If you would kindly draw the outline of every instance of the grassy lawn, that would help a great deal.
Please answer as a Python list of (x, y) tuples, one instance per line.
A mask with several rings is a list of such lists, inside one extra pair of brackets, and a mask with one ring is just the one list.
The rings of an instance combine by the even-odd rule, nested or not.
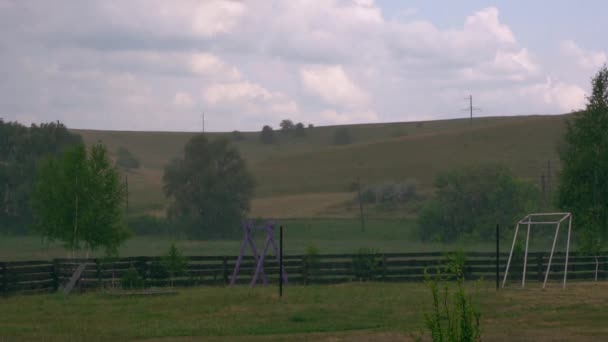
[[(423, 316), (430, 304), (430, 293), (424, 285), (419, 283), (392, 284), (374, 283), (351, 283), (334, 286), (295, 286), (286, 288), (285, 297), (280, 301), (274, 287), (252, 289), (245, 287), (224, 288), (208, 287), (183, 289), (175, 296), (140, 298), (113, 298), (101, 293), (92, 293), (67, 297), (59, 295), (44, 295), (13, 297), (1, 300), (2, 310), (0, 317), (0, 340), (90, 341), (109, 340), (192, 341), (197, 340), (238, 341), (291, 341), (318, 340), (335, 341), (408, 340), (410, 334), (423, 328)], [(608, 338), (608, 327), (604, 324), (608, 317), (608, 283), (572, 283), (566, 292), (556, 287), (543, 291), (536, 282), (527, 290), (509, 289), (497, 293), (491, 283), (484, 283), (477, 289), (482, 316), (483, 340), (524, 341), (539, 341), (604, 340)]]
[[(309, 246), (316, 247), (321, 254), (344, 253), (354, 253), (361, 248), (371, 248), (381, 252), (403, 252), (448, 251), (460, 250), (469, 251), (493, 251), (495, 247), (492, 242), (469, 242), (446, 244), (428, 242), (422, 244), (416, 234), (415, 221), (410, 219), (371, 219), (365, 221), (365, 231), (361, 230), (360, 220), (356, 219), (305, 219), (300, 220), (279, 220), (284, 226), (284, 254), (303, 254)], [(165, 254), (171, 242), (175, 243), (186, 255), (238, 255), (241, 240), (205, 240), (197, 241), (158, 236), (134, 236), (120, 250), (120, 256), (153, 256)], [(0, 261), (44, 259), (69, 256), (69, 252), (62, 248), (60, 244), (44, 244), (39, 237), (27, 236), (0, 236)], [(263, 246), (264, 234), (255, 235), (257, 245)], [(510, 236), (505, 236), (502, 245), (503, 250), (510, 246)]]

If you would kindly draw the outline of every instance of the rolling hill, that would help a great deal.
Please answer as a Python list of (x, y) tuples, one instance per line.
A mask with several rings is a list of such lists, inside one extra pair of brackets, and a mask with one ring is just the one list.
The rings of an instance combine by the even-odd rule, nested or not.
[[(257, 132), (243, 132), (244, 139), (236, 143), (257, 179), (256, 197), (252, 205), (252, 216), (293, 217), (323, 217), (353, 215), (343, 204), (353, 197), (348, 188), (358, 176), (364, 185), (411, 179), (417, 182), (422, 192), (431, 192), (434, 178), (438, 173), (453, 168), (481, 162), (499, 162), (508, 165), (519, 176), (535, 180), (539, 178), (548, 160), (552, 161), (555, 170), (559, 167), (556, 148), (564, 131), (568, 115), (552, 116), (531, 116), (478, 118), (471, 124), (468, 119), (353, 125), (347, 126), (353, 138), (353, 144), (338, 147), (331, 142), (334, 132), (339, 126), (316, 127), (307, 130), (307, 136), (299, 138), (287, 133), (276, 132), (280, 141), (274, 145), (260, 144)], [(170, 160), (181, 155), (183, 146), (194, 133), (76, 130), (88, 144), (101, 140), (113, 153), (120, 145), (130, 150), (142, 164), (141, 168), (128, 174), (133, 214), (147, 213), (163, 215), (165, 202), (162, 192), (162, 177), (164, 165)], [(206, 133), (212, 138), (223, 136), (231, 137), (229, 133)]]

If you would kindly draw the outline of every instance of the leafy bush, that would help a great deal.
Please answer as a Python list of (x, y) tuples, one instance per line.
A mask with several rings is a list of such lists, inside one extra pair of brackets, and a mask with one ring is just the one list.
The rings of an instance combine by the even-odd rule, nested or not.
[(539, 202), (539, 192), (536, 186), (532, 183), (515, 178), (507, 167), (495, 164), (489, 164), (450, 171), (440, 175), (435, 181), (436, 195), (425, 207), (419, 217), (420, 236), (424, 240), (433, 240), (445, 242), (450, 242), (459, 239), (469, 238), (486, 240), (494, 237), (494, 228), (497, 223), (506, 226), (510, 225), (526, 213), (535, 210)]
[(156, 260), (151, 263), (149, 269), (149, 276), (151, 279), (160, 280), (169, 279), (170, 275), (167, 269), (164, 264), (160, 261)]
[(121, 280), (121, 287), (124, 289), (137, 289), (145, 287), (145, 283), (135, 267), (132, 264), (127, 271), (122, 275)]
[(382, 265), (382, 259), (378, 252), (374, 249), (360, 248), (352, 259), (353, 274), (355, 279), (362, 280), (373, 280), (379, 276), (380, 276), (383, 270)]
[[(434, 275), (425, 270), (425, 283), (431, 291), (433, 302), (432, 308), (430, 313), (425, 314), (425, 324), (431, 335), (432, 341), (481, 341), (480, 320), (481, 315), (474, 302), (473, 295), (467, 293), (464, 286), (464, 267), (466, 260), (464, 254), (460, 253), (449, 257), (443, 271), (438, 267)], [(448, 279), (456, 277), (456, 289), (452, 290)]]

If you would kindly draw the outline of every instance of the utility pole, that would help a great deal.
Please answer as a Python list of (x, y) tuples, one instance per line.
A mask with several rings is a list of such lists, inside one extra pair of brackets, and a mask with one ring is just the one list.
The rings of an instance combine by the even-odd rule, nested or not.
[(470, 115), (470, 124), (472, 127), (473, 121), (473, 111), (479, 111), (482, 109), (473, 106), (473, 99), (472, 95), (468, 95), (470, 96), (466, 98), (464, 98), (469, 100), (469, 104), (468, 108), (463, 109), (463, 111), (468, 111)]
[(202, 132), (205, 133), (205, 114), (203, 110), (202, 115)]
[(551, 160), (548, 160), (547, 167), (547, 192), (550, 196), (551, 195), (552, 189), (552, 171)]
[(128, 175), (125, 174), (125, 180), (126, 198), (126, 212), (128, 216), (129, 208), (129, 190)]
[(358, 196), (360, 213), (361, 227), (361, 231), (364, 232), (365, 230), (365, 222), (363, 212), (363, 206), (361, 190), (361, 182), (359, 177), (357, 177)]

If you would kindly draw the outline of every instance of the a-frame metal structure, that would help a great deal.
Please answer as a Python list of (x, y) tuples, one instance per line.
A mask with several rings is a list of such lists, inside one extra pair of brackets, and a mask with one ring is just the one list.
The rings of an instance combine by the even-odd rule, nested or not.
[[(279, 266), (280, 262), (279, 250), (274, 239), (274, 234), (276, 223), (272, 221), (268, 221), (261, 226), (256, 226), (253, 221), (248, 220), (242, 223), (244, 235), (239, 255), (236, 261), (234, 270), (231, 278), (230, 285), (235, 285), (240, 271), (241, 264), (246, 253), (247, 246), (249, 246), (253, 255), (256, 267), (250, 285), (252, 287), (256, 285), (261, 278), (263, 285), (266, 285), (268, 281), (267, 277), (264, 271), (264, 262), (269, 248), (272, 248), (277, 262), (277, 266)], [(253, 233), (256, 231), (262, 231), (266, 233), (265, 243), (259, 255), (253, 237)], [(286, 272), (283, 267), (282, 274), (283, 284), (287, 284), (288, 277)]]

